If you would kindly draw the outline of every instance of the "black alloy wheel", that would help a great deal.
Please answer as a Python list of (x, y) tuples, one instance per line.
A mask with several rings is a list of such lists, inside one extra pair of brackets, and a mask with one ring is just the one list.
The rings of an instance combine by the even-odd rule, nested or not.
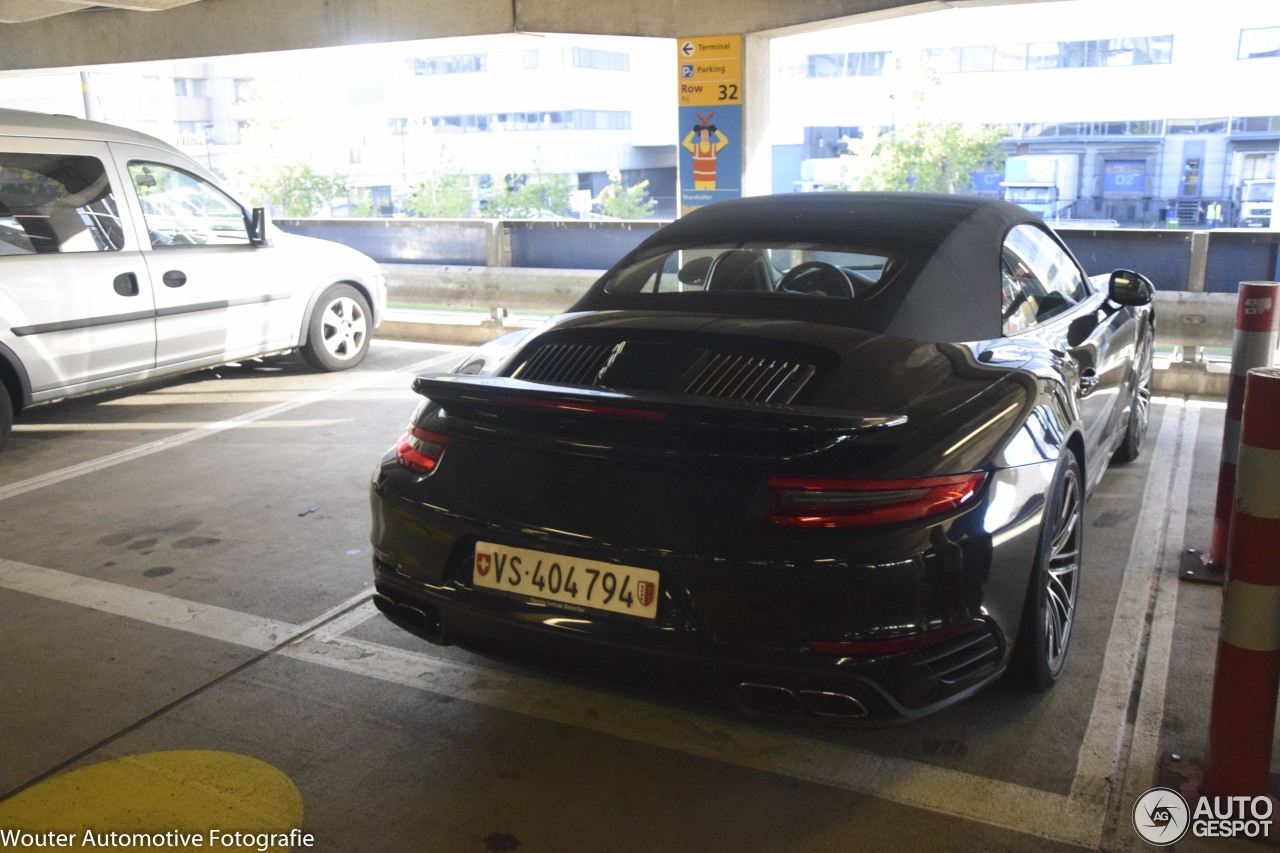
[(1140, 353), (1136, 369), (1136, 377), (1131, 404), (1131, 411), (1124, 438), (1114, 454), (1113, 461), (1120, 463), (1127, 463), (1135, 460), (1140, 454), (1144, 444), (1150, 416), (1153, 384), (1153, 341), (1149, 335), (1140, 347)]
[(1077, 612), (1083, 540), (1083, 484), (1079, 466), (1073, 453), (1067, 450), (1058, 467), (1041, 526), (1041, 535), (1016, 652), (1027, 686), (1036, 691), (1043, 691), (1053, 686), (1063, 671)]

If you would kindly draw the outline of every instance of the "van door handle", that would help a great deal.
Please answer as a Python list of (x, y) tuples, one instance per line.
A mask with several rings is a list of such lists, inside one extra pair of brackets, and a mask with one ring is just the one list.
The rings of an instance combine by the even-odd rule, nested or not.
[(136, 275), (131, 272), (117, 275), (113, 281), (113, 289), (119, 295), (126, 297), (135, 296), (139, 295), (140, 291)]
[(162, 280), (164, 285), (171, 288), (175, 288), (183, 286), (187, 281), (186, 275), (182, 271), (174, 270), (163, 273)]

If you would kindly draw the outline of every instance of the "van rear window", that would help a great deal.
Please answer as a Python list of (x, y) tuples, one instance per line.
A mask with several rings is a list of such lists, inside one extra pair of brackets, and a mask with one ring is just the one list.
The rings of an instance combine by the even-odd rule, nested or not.
[(101, 160), (88, 156), (0, 152), (0, 256), (61, 253), (113, 251), (123, 249), (123, 233), (116, 201)]

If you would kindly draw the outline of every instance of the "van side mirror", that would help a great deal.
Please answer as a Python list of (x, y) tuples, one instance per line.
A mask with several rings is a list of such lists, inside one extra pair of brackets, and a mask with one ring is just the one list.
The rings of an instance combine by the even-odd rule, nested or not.
[(261, 207), (253, 208), (248, 224), (250, 244), (254, 246), (266, 246), (270, 245), (267, 235), (267, 215), (265, 209)]
[(1120, 269), (1115, 271), (1110, 275), (1108, 295), (1111, 300), (1121, 305), (1136, 307), (1149, 304), (1153, 301), (1155, 289), (1154, 284), (1147, 278), (1141, 274), (1128, 270)]

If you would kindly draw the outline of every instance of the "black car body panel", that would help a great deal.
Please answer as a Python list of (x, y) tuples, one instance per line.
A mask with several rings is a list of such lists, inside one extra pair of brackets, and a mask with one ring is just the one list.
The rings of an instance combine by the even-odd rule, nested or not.
[[(386, 454), (374, 475), (371, 496), (377, 603), (394, 622), (425, 638), (590, 678), (727, 697), (750, 709), (884, 723), (913, 718), (968, 696), (1004, 672), (1024, 621), (1048, 493), (1065, 456), (1073, 455), (1094, 485), (1124, 435), (1141, 375), (1134, 356), (1154, 324), (1148, 308), (1119, 306), (1089, 287), (1076, 304), (1017, 335), (1001, 335), (1000, 252), (1008, 229), (1038, 221), (1012, 205), (949, 196), (834, 194), (816, 199), (750, 199), (707, 209), (659, 231), (609, 273), (570, 311), (500, 354), (485, 352), (453, 374), (419, 377), (421, 401), (405, 440)], [(638, 277), (673, 268), (664, 253), (707, 244), (727, 255), (769, 240), (822, 249), (851, 244), (864, 260), (841, 268), (854, 284), (846, 300), (785, 290), (788, 275), (751, 294), (713, 292), (714, 259), (672, 293), (629, 291)], [(657, 593), (646, 609), (601, 610), (600, 598), (553, 596), (575, 575)], [(792, 278), (825, 276), (826, 260)], [(917, 512), (915, 501), (943, 495)]]

